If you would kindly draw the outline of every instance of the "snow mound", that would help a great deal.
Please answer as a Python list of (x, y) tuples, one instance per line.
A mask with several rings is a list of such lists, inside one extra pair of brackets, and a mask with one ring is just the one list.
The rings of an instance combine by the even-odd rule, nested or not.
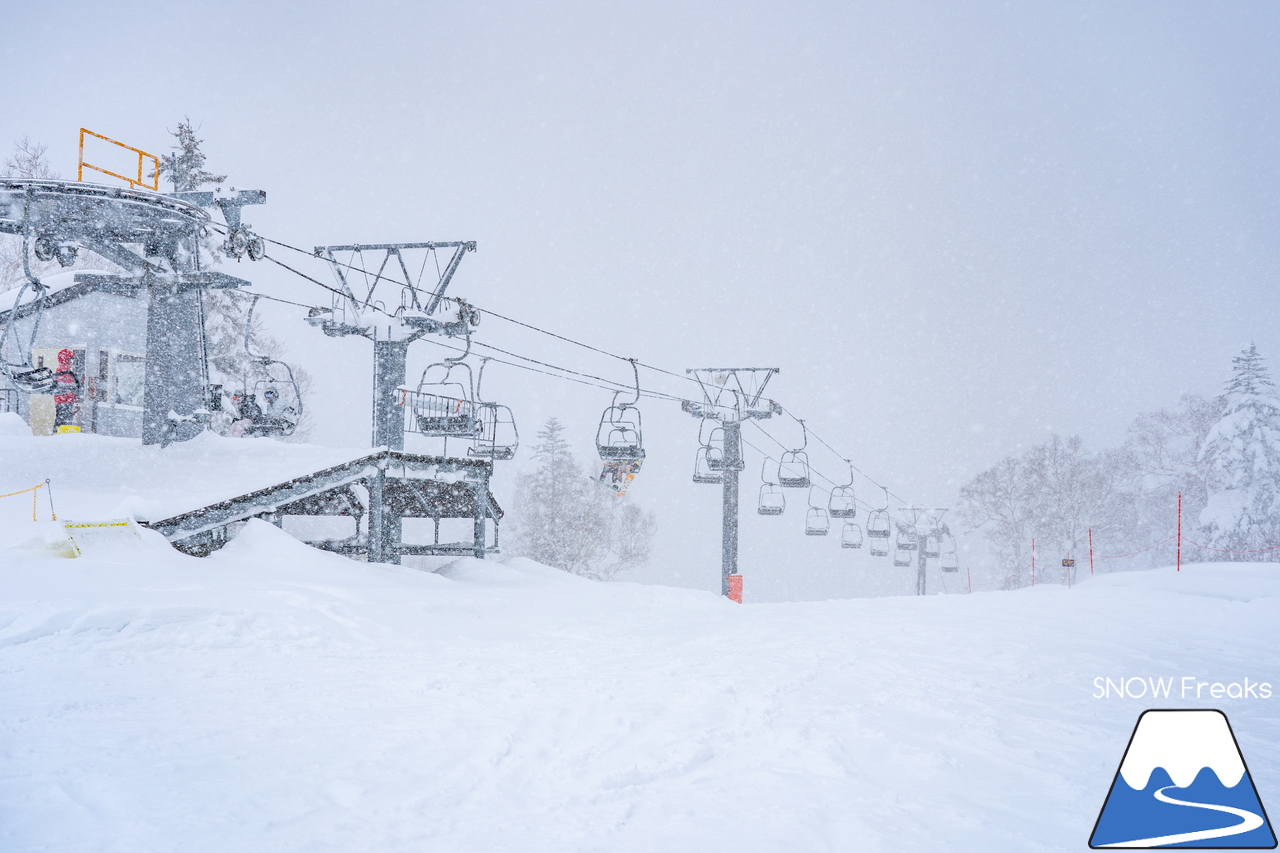
[(31, 430), (28, 424), (16, 412), (5, 412), (0, 414), (0, 436), (31, 436)]

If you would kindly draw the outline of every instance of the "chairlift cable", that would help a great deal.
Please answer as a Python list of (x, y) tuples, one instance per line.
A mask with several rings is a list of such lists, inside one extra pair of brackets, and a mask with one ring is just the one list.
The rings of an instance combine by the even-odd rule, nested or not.
[[(838, 451), (822, 438), (810, 429), (808, 429), (808, 433), (835, 455), (843, 460), (848, 461), (845, 456)], [(851, 467), (879, 489), (887, 488), (855, 466), (850, 462)], [(784, 412), (795, 421), (800, 422), (800, 420), (794, 413), (782, 406)], [(905, 499), (900, 496), (890, 492), (893, 497), (904, 503), (908, 503)]]
[[(482, 306), (471, 303), (478, 309), (488, 315), (606, 356), (622, 361), (632, 361), (632, 359), (536, 326), (502, 314)], [(660, 373), (687, 381), (696, 382), (694, 378), (642, 362), (636, 361), (639, 366)], [(269, 242), (313, 258), (315, 253), (269, 238), (264, 238)], [(367, 270), (337, 261), (338, 265), (369, 275)], [(377, 281), (386, 281), (399, 285), (399, 281), (376, 274), (372, 277)], [(340, 292), (304, 275), (308, 279), (331, 291)]]
[[(777, 462), (778, 460), (752, 443), (744, 437), (741, 441), (746, 445), (759, 453), (768, 461)], [(864, 500), (855, 497), (855, 502), (869, 512), (881, 510), (881, 508), (872, 505)], [(833, 481), (815, 469), (810, 469), (824, 480), (835, 485)], [(781, 445), (772, 435), (765, 433), (765, 435), (773, 440), (785, 449), (785, 445)], [(897, 521), (898, 519), (890, 513), (888, 516), (891, 520)], [(830, 494), (830, 490), (824, 489), (820, 486), (816, 487)]]
[[(763, 428), (760, 424), (753, 420), (751, 423), (762, 433), (785, 451), (791, 450), (779, 440)], [(817, 469), (811, 466), (812, 472), (833, 486), (839, 485), (831, 478), (827, 476)], [(856, 502), (864, 507), (868, 511), (877, 510), (881, 508), (872, 505), (863, 500), (859, 499), (855, 497)], [(883, 489), (886, 488), (877, 483), (877, 488)], [(772, 460), (775, 458), (766, 454), (765, 454), (767, 458)], [(874, 483), (876, 482), (869, 477), (867, 479)], [(863, 477), (867, 477), (864, 473)], [(824, 441), (823, 444), (827, 444)], [(754, 449), (754, 445), (750, 445), (752, 446)], [(755, 449), (759, 450), (759, 448), (755, 448)], [(859, 473), (863, 473), (860, 470)]]
[[(487, 343), (475, 340), (475, 344), (505, 355), (560, 372), (552, 373), (525, 365), (493, 358), (499, 363), (605, 390), (629, 387), (623, 383), (557, 365), (515, 353)], [(483, 307), (473, 306), (490, 316), (602, 355), (632, 364), (661, 374), (696, 383), (694, 378), (611, 352)], [(888, 490), (876, 480), (856, 466), (824, 439), (806, 426), (806, 431), (831, 452), (849, 464), (852, 469), (878, 488)], [(268, 255), (268, 260), (329, 292), (346, 297), (345, 293), (310, 276)], [(684, 402), (686, 398), (654, 390), (639, 391), (642, 397), (679, 402)], [(268, 242), (313, 258), (314, 253), (271, 238), (263, 238)], [(338, 261), (338, 265), (363, 274), (367, 278), (371, 275), (368, 270)], [(402, 283), (379, 274), (372, 274), (374, 281), (387, 281), (398, 285)], [(832, 479), (813, 468), (815, 474), (833, 486), (839, 485)], [(763, 433), (785, 449), (781, 443), (753, 420), (753, 424)], [(263, 297), (300, 307), (311, 307), (272, 297)], [(782, 407), (785, 414), (800, 423), (799, 418), (786, 407)], [(372, 309), (389, 317), (394, 315), (372, 304)], [(431, 340), (437, 344), (456, 351), (461, 351), (439, 341)], [(906, 503), (905, 499), (895, 493), (887, 492), (899, 501)], [(874, 509), (862, 500), (856, 501), (869, 509)]]
[(262, 293), (252, 293), (235, 289), (229, 289), (224, 292), (237, 296), (249, 298), (258, 298), (281, 303), (297, 307), (311, 309), (321, 307), (302, 303), (296, 302), (272, 296)]

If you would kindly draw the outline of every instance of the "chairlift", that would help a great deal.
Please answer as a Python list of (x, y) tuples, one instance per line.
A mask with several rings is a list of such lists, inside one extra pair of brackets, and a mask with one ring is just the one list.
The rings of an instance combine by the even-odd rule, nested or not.
[(466, 348), (460, 356), (429, 365), (422, 374), (413, 399), (413, 414), (420, 434), (431, 437), (478, 439), (481, 434), (481, 423), (475, 397), (473, 376), (470, 366), (464, 360), (470, 352), (471, 340), (467, 334)]
[(258, 297), (254, 295), (246, 316), (245, 325), (244, 348), (253, 377), (246, 373), (242, 378), (242, 390), (232, 396), (238, 421), (243, 423), (243, 435), (287, 437), (295, 432), (304, 411), (300, 387), (290, 366), (286, 363), (266, 356), (252, 353), (249, 345), (254, 311)]
[(811, 484), (809, 461), (806, 450), (807, 444), (807, 431), (802, 420), (797, 419), (801, 426), (805, 441), (799, 449), (786, 451), (780, 455), (778, 470), (778, 482), (782, 487), (791, 488), (809, 488)]
[(693, 474), (693, 482), (700, 484), (723, 484), (723, 476), (718, 470), (711, 468), (708, 460), (713, 449), (706, 445), (698, 447), (695, 459), (695, 466)]
[[(0, 369), (13, 387), (24, 393), (41, 395), (54, 393), (58, 384), (57, 374), (50, 368), (36, 365), (32, 358), (32, 352), (42, 317), (48, 288), (32, 276), (27, 268), (27, 277), (12, 304), (0, 335)], [(22, 300), (28, 288), (33, 287), (36, 293), (34, 304), (34, 318), (31, 334), (25, 345), (17, 338), (21, 362), (10, 362), (5, 355), (5, 346), (12, 330), (16, 325), (18, 313), (23, 306)], [(23, 246), (24, 270), (27, 263), (27, 251)]]
[(869, 541), (869, 551), (872, 556), (889, 556), (889, 541), (891, 534), (890, 518), (887, 510), (888, 504), (888, 494), (886, 488), (885, 503), (885, 509), (872, 511), (868, 517), (866, 533)]
[(942, 528), (944, 543), (941, 555), (940, 567), (943, 572), (958, 572), (958, 558), (955, 538), (950, 532), (944, 524)]
[(635, 376), (634, 399), (620, 403), (618, 399), (622, 391), (615, 392), (610, 406), (606, 408), (601, 417), (596, 436), (596, 443), (598, 454), (607, 467), (611, 463), (634, 465), (637, 470), (645, 457), (642, 436), (641, 416), (637, 405), (640, 395), (637, 363), (632, 358), (631, 362)]
[(824, 508), (811, 506), (807, 512), (805, 526), (805, 534), (809, 536), (828, 536), (829, 528), (828, 514)]
[(858, 524), (848, 521), (842, 525), (841, 538), (841, 547), (849, 549), (861, 549), (863, 542), (863, 536), (861, 528)]
[(813, 500), (813, 488), (809, 495), (809, 508), (806, 515), (805, 534), (809, 536), (824, 536), (828, 535), (830, 525), (827, 510), (823, 507), (815, 504)]
[[(722, 473), (725, 469), (723, 437), (724, 433), (722, 427), (716, 426), (709, 431), (706, 430), (707, 424), (714, 422), (704, 418), (699, 427), (699, 441), (700, 445), (695, 461), (694, 483), (718, 484), (723, 482)], [(717, 446), (717, 435), (720, 441)]]
[(489, 359), (482, 360), (475, 390), (478, 416), (480, 421), (479, 439), (467, 450), (468, 456), (475, 458), (485, 458), (495, 461), (507, 461), (513, 458), (519, 444), (519, 437), (513, 414), (508, 406), (482, 400), (481, 391), (485, 368)]
[(757, 510), (758, 514), (768, 516), (777, 516), (784, 514), (786, 503), (785, 494), (778, 484), (770, 482), (767, 477), (765, 469), (768, 462), (767, 458), (762, 465), (762, 484), (760, 490)]
[(850, 463), (850, 482), (846, 485), (835, 486), (830, 493), (828, 504), (828, 513), (832, 518), (847, 519), (852, 519), (856, 517), (856, 498), (852, 487), (853, 481), (853, 471)]
[(727, 455), (725, 448), (725, 430), (720, 425), (712, 428), (706, 444), (709, 450), (708, 457), (708, 464), (712, 471), (721, 471), (728, 470)]

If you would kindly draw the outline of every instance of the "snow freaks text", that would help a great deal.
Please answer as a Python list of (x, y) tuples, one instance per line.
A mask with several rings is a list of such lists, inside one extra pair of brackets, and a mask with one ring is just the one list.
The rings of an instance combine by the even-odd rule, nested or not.
[(1259, 682), (1246, 678), (1228, 683), (1205, 681), (1193, 676), (1179, 677), (1133, 677), (1117, 679), (1098, 677), (1093, 680), (1094, 692), (1091, 698), (1100, 699), (1110, 698), (1133, 699), (1151, 698), (1214, 699), (1268, 699), (1272, 697), (1272, 688), (1270, 682)]

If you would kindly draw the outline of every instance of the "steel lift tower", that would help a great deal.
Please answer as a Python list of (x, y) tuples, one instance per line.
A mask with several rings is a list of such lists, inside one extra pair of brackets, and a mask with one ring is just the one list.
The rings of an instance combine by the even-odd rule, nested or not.
[[(314, 255), (328, 261), (339, 286), (329, 311), (314, 312), (306, 321), (333, 337), (357, 335), (370, 339), (374, 344), (372, 445), (398, 451), (404, 449), (404, 418), (398, 389), (405, 383), (408, 345), (426, 334), (439, 334), (448, 337), (467, 337), (479, 320), (479, 312), (462, 300), (445, 298), (445, 293), (465, 253), (476, 250), (475, 241), (456, 241), (332, 246), (315, 246)], [(424, 250), (430, 255), (440, 249), (454, 249), (451, 259), (441, 272), (433, 290), (425, 293), (420, 286), (422, 271), (415, 281), (404, 258), (405, 251)], [(383, 252), (381, 263), (375, 274), (350, 262), (365, 252)], [(398, 287), (398, 297), (388, 309), (385, 300), (378, 300), (379, 285), (385, 283), (382, 293)], [(339, 256), (345, 253), (349, 260), (345, 263)], [(365, 292), (357, 297), (356, 286)]]
[(763, 391), (778, 368), (705, 368), (686, 370), (698, 382), (703, 394), (702, 402), (686, 401), (682, 402), (682, 409), (696, 418), (719, 421), (724, 431), (724, 449), (722, 459), (710, 466), (722, 476), (723, 499), (722, 506), (722, 574), (721, 594), (727, 597), (731, 594), (731, 578), (737, 576), (738, 542), (739, 472), (745, 467), (741, 439), (741, 424), (749, 419), (766, 419), (783, 411), (776, 402), (762, 398)]
[[(917, 506), (900, 507), (900, 511), (911, 518), (910, 526), (916, 539), (917, 565), (916, 594), (922, 596), (927, 594), (926, 583), (926, 574), (928, 554), (926, 546), (930, 536), (940, 536), (940, 521), (949, 508), (940, 508), (928, 509)], [(922, 529), (920, 523), (922, 517), (928, 520), (927, 528)]]

